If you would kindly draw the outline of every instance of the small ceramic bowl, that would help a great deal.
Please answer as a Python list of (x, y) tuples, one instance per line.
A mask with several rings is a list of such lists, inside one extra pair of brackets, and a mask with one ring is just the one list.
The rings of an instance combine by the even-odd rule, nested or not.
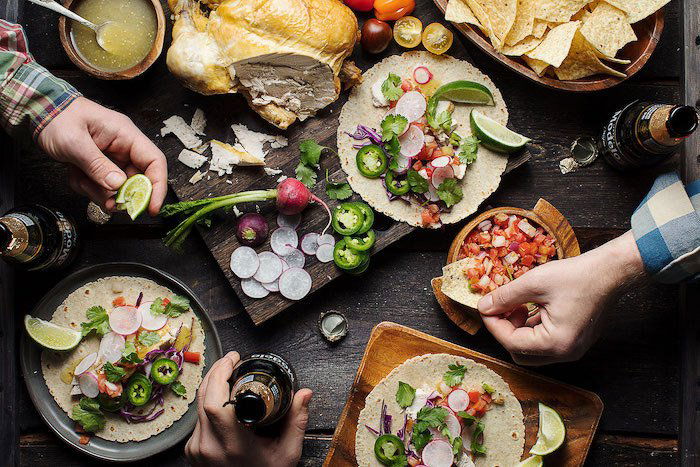
[[(124, 80), (133, 78), (140, 75), (148, 69), (159, 57), (163, 48), (166, 27), (164, 10), (159, 0), (146, 0), (151, 2), (156, 14), (157, 26), (155, 39), (152, 47), (148, 54), (141, 62), (130, 68), (119, 71), (106, 71), (96, 67), (84, 59), (75, 48), (71, 35), (72, 21), (68, 20), (62, 16), (59, 20), (59, 35), (63, 47), (70, 60), (83, 71), (97, 78), (107, 80)], [(63, 5), (69, 9), (73, 9), (81, 0), (66, 0)]]

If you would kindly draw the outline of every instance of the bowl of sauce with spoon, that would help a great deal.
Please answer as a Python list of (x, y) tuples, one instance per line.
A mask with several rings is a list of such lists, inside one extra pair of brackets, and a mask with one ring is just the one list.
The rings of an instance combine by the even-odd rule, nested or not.
[(141, 74), (150, 67), (161, 54), (165, 35), (165, 15), (159, 0), (69, 0), (63, 5), (97, 26), (97, 31), (76, 21), (62, 17), (59, 21), (59, 31), (62, 44), (67, 54), (73, 63), (84, 71), (98, 78), (112, 80), (130, 79)]

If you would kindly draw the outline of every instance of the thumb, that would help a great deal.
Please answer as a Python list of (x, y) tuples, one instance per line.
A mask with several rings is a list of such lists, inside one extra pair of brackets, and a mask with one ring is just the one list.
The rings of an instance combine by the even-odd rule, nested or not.
[(310, 389), (300, 389), (294, 396), (291, 408), (286, 420), (281, 437), (281, 442), (287, 452), (293, 452), (298, 449), (301, 450), (305, 432), (308, 424), (309, 416), (308, 412), (309, 404), (313, 394)]
[(477, 306), (480, 313), (486, 315), (497, 315), (511, 312), (516, 308), (528, 302), (537, 302), (542, 298), (543, 292), (537, 277), (530, 272), (509, 283), (499, 287), (487, 295), (480, 299)]
[(84, 172), (86, 176), (105, 189), (112, 191), (116, 191), (126, 180), (126, 175), (119, 167), (106, 156), (102, 152), (96, 145), (92, 139), (86, 134), (74, 149), (75, 155), (72, 161), (77, 167)]

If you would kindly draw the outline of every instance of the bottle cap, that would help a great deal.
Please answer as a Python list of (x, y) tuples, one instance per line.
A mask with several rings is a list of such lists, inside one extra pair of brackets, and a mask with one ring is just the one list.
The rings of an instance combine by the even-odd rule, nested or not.
[(334, 310), (330, 310), (325, 312), (321, 313), (318, 323), (319, 330), (324, 338), (329, 342), (334, 343), (339, 341), (347, 335), (348, 331), (348, 322), (343, 314)]
[(587, 166), (597, 159), (599, 152), (595, 141), (592, 137), (586, 136), (577, 138), (572, 144), (571, 149), (571, 155), (580, 166)]

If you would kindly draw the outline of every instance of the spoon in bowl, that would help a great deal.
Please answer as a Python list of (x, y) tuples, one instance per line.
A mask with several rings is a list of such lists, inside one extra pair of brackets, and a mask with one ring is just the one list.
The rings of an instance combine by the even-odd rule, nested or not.
[(69, 18), (77, 22), (94, 31), (96, 35), (96, 41), (101, 48), (109, 52), (109, 50), (106, 45), (105, 36), (106, 28), (113, 22), (107, 21), (99, 25), (97, 25), (87, 20), (53, 0), (28, 0), (31, 2), (56, 12)]

